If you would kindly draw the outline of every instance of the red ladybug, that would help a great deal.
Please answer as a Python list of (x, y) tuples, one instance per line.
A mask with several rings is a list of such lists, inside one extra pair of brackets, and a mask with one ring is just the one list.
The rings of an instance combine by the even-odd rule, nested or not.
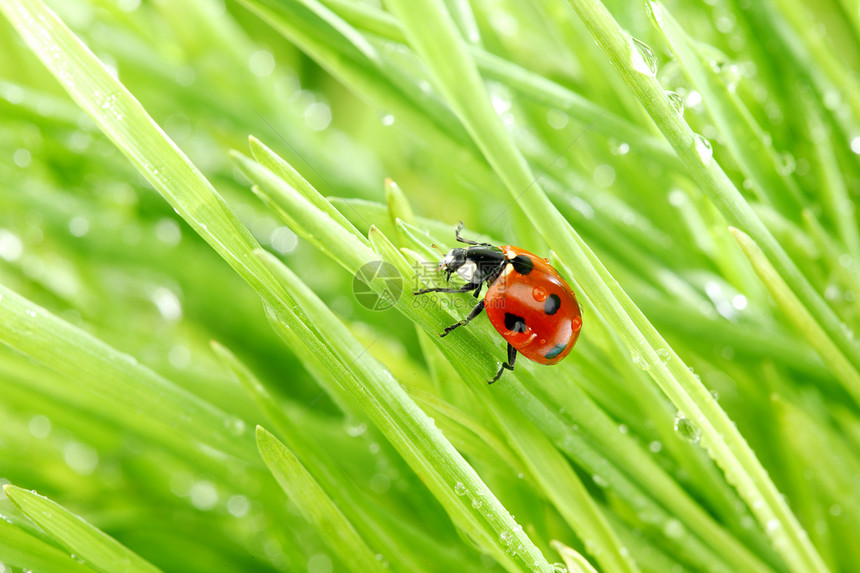
[(446, 273), (446, 282), (455, 272), (467, 282), (460, 288), (430, 288), (417, 291), (415, 295), (433, 292), (456, 293), (473, 291), (477, 299), (485, 283), (489, 286), (485, 296), (472, 310), (466, 318), (446, 328), (440, 336), (445, 336), (455, 329), (468, 323), (486, 309), (489, 320), (507, 342), (508, 359), (489, 383), (497, 381), (505, 369), (513, 370), (517, 352), (538, 363), (551, 365), (560, 361), (570, 352), (578, 337), (582, 324), (581, 311), (574, 293), (548, 261), (520, 248), (508, 245), (499, 247), (462, 238), (459, 234), (464, 225), (461, 221), (455, 232), (456, 240), (471, 246), (452, 249), (442, 259), (438, 268)]

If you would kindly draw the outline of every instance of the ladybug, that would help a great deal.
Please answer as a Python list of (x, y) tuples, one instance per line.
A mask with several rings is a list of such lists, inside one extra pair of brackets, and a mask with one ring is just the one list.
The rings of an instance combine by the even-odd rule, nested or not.
[(456, 241), (470, 246), (451, 250), (440, 260), (439, 269), (446, 273), (446, 283), (454, 272), (467, 282), (459, 288), (429, 288), (416, 291), (415, 295), (434, 292), (453, 293), (473, 292), (475, 298), (479, 297), (485, 283), (488, 287), (485, 297), (476, 304), (466, 318), (446, 328), (440, 336), (445, 336), (457, 328), (467, 324), (485, 310), (491, 323), (507, 342), (507, 360), (489, 383), (497, 381), (505, 369), (513, 371), (518, 352), (536, 362), (549, 365), (558, 363), (570, 352), (578, 337), (582, 325), (581, 310), (574, 293), (567, 283), (545, 259), (521, 248), (508, 245), (499, 247), (463, 238), (459, 235), (464, 225), (461, 221), (455, 231)]

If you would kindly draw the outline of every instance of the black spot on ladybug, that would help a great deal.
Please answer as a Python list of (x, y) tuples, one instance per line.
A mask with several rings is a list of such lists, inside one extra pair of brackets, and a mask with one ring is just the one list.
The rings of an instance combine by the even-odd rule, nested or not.
[(506, 329), (512, 332), (520, 333), (526, 331), (526, 326), (524, 318), (510, 313), (506, 313), (504, 318), (504, 322)]
[(559, 310), (560, 306), (560, 297), (555, 294), (551, 294), (546, 300), (544, 304), (544, 310), (547, 315), (553, 315)]
[(563, 344), (558, 344), (548, 351), (545, 355), (546, 358), (551, 359), (557, 357), (567, 346)]
[(528, 275), (533, 269), (534, 265), (533, 261), (529, 257), (522, 255), (518, 255), (511, 260), (511, 262), (515, 271), (523, 275)]

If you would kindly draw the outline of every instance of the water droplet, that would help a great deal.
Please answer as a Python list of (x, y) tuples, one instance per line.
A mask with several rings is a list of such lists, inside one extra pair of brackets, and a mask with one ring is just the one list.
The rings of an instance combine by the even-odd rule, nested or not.
[(619, 142), (613, 139), (609, 141), (610, 148), (610, 152), (614, 155), (622, 156), (627, 154), (630, 150), (630, 145), (625, 142)]
[(684, 116), (684, 101), (682, 97), (677, 93), (672, 91), (666, 91), (665, 94), (670, 103), (675, 110), (680, 116)]
[(630, 37), (632, 66), (637, 71), (650, 77), (655, 77), (657, 70), (657, 59), (654, 53), (649, 46), (636, 38)]
[(668, 349), (663, 348), (659, 348), (656, 350), (656, 354), (662, 364), (666, 364), (669, 360), (671, 355)]
[(674, 428), (680, 437), (693, 444), (698, 443), (701, 437), (701, 429), (679, 411), (674, 418)]
[(351, 425), (346, 425), (346, 433), (351, 437), (358, 437), (364, 434), (367, 430), (367, 424), (362, 422), (362, 423)]
[(482, 500), (476, 498), (472, 500), (472, 504), (471, 504), (474, 509), (480, 509), (482, 506)]
[(670, 519), (665, 522), (663, 527), (663, 531), (666, 536), (673, 539), (677, 539), (681, 537), (684, 532), (684, 526), (679, 520), (675, 519)]
[(554, 563), (552, 564), (551, 565), (551, 569), (552, 573), (568, 573), (566, 566), (561, 563)]
[(499, 536), (500, 541), (503, 545), (508, 546), (510, 545), (513, 539), (512, 533), (508, 531), (502, 531)]
[(713, 149), (709, 140), (699, 134), (694, 134), (694, 137), (696, 150), (702, 160), (707, 163), (712, 159), (713, 153)]
[(237, 417), (232, 417), (224, 420), (224, 427), (231, 435), (236, 436), (240, 436), (244, 433), (246, 429), (246, 425), (244, 421)]
[(543, 287), (537, 286), (532, 290), (533, 297), (536, 301), (541, 302), (545, 301), (548, 295), (546, 291)]
[(633, 363), (639, 368), (647, 372), (650, 368), (650, 365), (645, 359), (639, 351), (634, 351), (632, 358)]
[(778, 171), (780, 175), (785, 176), (791, 175), (796, 169), (797, 164), (795, 158), (790, 152), (786, 152), (779, 155), (779, 160)]
[(455, 494), (459, 496), (462, 496), (466, 494), (467, 490), (466, 486), (461, 482), (458, 481), (455, 485), (454, 490)]
[(662, 450), (662, 446), (661, 442), (657, 441), (652, 441), (649, 445), (649, 449), (654, 453), (658, 453)]
[(386, 114), (381, 117), (381, 121), (382, 125), (387, 126), (393, 125), (395, 121), (395, 117), (390, 114)]

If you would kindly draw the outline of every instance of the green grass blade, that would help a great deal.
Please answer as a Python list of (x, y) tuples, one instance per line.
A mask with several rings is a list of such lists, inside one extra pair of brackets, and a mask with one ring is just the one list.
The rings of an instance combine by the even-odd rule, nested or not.
[(242, 430), (244, 423), (165, 379), (130, 356), (119, 351), (0, 285), (0, 341), (72, 380), (82, 389), (95, 395), (93, 406), (109, 419), (116, 421), (120, 426), (127, 425), (158, 440), (159, 432), (179, 432), (199, 442), (253, 463), (253, 446), (249, 432)]
[(68, 553), (64, 552), (36, 537), (4, 519), (0, 519), (0, 562), (7, 566), (33, 571), (50, 571), (60, 573), (88, 573), (92, 571), (90, 567), (73, 559)]
[(350, 570), (359, 573), (386, 570), (381, 561), (361, 537), (350, 522), (295, 455), (269, 432), (258, 425), (256, 434), (260, 454), (271, 472), (289, 498), (296, 504), (303, 515)]
[(3, 487), (7, 497), (29, 518), (47, 533), (68, 549), (72, 554), (81, 559), (94, 569), (106, 573), (156, 573), (160, 570), (106, 534), (53, 501), (27, 490), (7, 484)]
[(834, 372), (841, 378), (852, 380), (860, 386), (860, 377), (829, 337), (823, 331), (818, 323), (785, 282), (761, 249), (750, 236), (737, 229), (731, 228), (732, 232), (756, 272), (782, 310), (785, 317), (801, 332), (805, 332), (810, 343)]

